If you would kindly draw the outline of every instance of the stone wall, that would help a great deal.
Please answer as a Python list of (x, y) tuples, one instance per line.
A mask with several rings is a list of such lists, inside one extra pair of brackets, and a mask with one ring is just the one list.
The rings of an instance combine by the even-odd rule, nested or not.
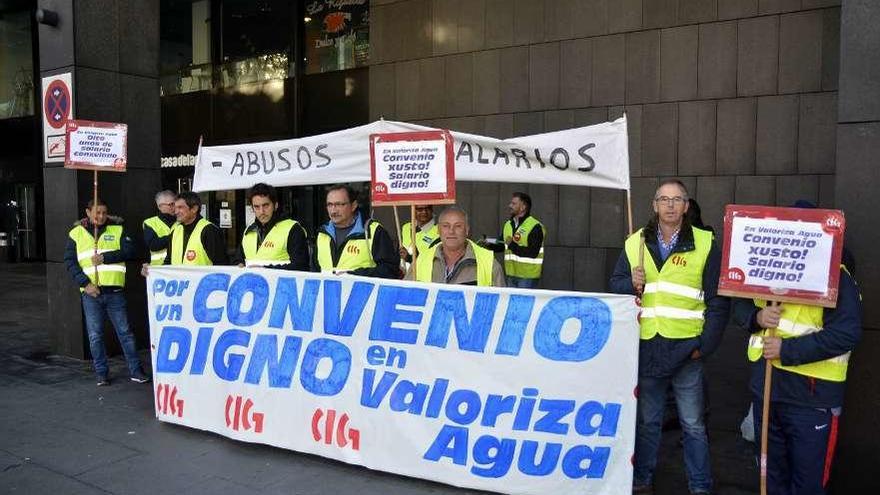
[[(811, 0), (747, 1), (725, 0), (374, 0), (371, 15), (370, 117), (403, 120), (502, 138), (571, 128), (614, 119), (626, 112), (629, 123), (634, 220), (638, 227), (649, 218), (652, 192), (663, 177), (681, 177), (701, 206), (705, 222), (719, 230), (725, 203), (789, 204), (800, 198), (834, 207), (840, 27), (840, 1)], [(626, 212), (623, 192), (548, 185), (461, 183), (458, 190), (462, 205), (471, 210), (473, 236), (498, 233), (510, 192), (524, 189), (534, 198), (533, 213), (548, 226), (543, 287), (565, 289), (604, 290), (626, 233)]]

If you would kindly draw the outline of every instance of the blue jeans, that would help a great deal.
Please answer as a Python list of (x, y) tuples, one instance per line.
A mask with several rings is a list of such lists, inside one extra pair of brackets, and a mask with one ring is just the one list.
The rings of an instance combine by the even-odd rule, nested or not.
[(708, 440), (704, 422), (703, 367), (702, 360), (687, 360), (671, 377), (657, 377), (639, 376), (638, 383), (639, 388), (633, 485), (652, 485), (662, 434), (661, 430), (667, 391), (671, 384), (674, 393), (683, 435), (685, 468), (688, 479), (688, 484), (690, 492), (711, 491), (713, 483), (712, 479)]
[[(778, 402), (771, 402), (768, 429), (767, 489), (768, 495), (825, 495), (832, 459), (827, 455), (829, 450), (833, 451), (836, 441), (838, 416), (830, 409), (819, 409)], [(760, 396), (754, 399), (754, 422), (756, 451), (760, 454), (763, 400)]]
[(141, 362), (136, 350), (136, 343), (135, 338), (131, 331), (127, 315), (126, 301), (122, 292), (102, 293), (96, 298), (90, 296), (85, 293), (81, 294), (83, 308), (91, 353), (96, 374), (100, 377), (106, 377), (108, 373), (108, 363), (103, 338), (103, 325), (105, 313), (109, 318), (114, 327), (119, 340), (131, 374), (141, 371)]
[(532, 279), (509, 276), (506, 276), (507, 287), (516, 288), (537, 288), (539, 279)]

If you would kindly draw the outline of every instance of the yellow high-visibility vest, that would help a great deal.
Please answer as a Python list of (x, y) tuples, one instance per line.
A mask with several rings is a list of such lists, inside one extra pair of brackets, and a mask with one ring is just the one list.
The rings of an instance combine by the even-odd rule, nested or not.
[(372, 244), (375, 233), (381, 224), (371, 220), (366, 228), (368, 235), (364, 238), (354, 239), (350, 238), (346, 241), (344, 250), (341, 254), (337, 263), (333, 265), (332, 246), (333, 240), (329, 234), (323, 231), (319, 231), (316, 239), (317, 251), (317, 261), (322, 272), (329, 273), (336, 271), (350, 271), (361, 268), (373, 268), (377, 266), (372, 255)]
[(201, 240), (202, 230), (212, 223), (201, 217), (196, 225), (191, 234), (187, 242), (185, 252), (183, 247), (184, 225), (180, 223), (173, 229), (171, 243), (171, 265), (185, 265), (208, 266), (213, 264), (204, 247)]
[[(713, 236), (711, 232), (692, 227), (695, 249), (691, 251), (671, 253), (659, 271), (650, 253), (644, 257), (644, 266), (646, 282), (641, 299), (642, 307), (640, 322), (640, 339), (647, 340), (658, 334), (669, 339), (680, 339), (696, 337), (702, 333), (706, 306), (702, 286), (703, 273), (711, 248)], [(640, 238), (643, 228), (628, 237), (625, 243), (625, 252), (631, 267), (638, 267)]]
[[(143, 227), (150, 227), (155, 232), (157, 236), (161, 238), (169, 236), (174, 228), (178, 225), (176, 221), (172, 226), (168, 226), (159, 216), (154, 216), (144, 220)], [(167, 254), (167, 249), (156, 251), (150, 251), (150, 265), (161, 265), (163, 264)]]
[[(790, 303), (783, 303), (779, 324), (775, 331), (775, 336), (785, 339), (822, 331), (823, 327), (824, 307)], [(771, 364), (777, 368), (803, 375), (830, 381), (841, 382), (846, 380), (850, 352), (820, 361), (798, 365), (785, 366), (777, 359), (771, 360)], [(769, 328), (753, 334), (749, 341), (747, 354), (750, 361), (757, 361), (763, 354), (763, 337), (769, 334)], [(757, 308), (766, 308), (767, 301), (755, 299), (754, 302)]]
[[(493, 285), (493, 278), (494, 254), (492, 251), (481, 247), (469, 240), (467, 241), (473, 250), (477, 264), (477, 286), (489, 287)], [(422, 282), (431, 282), (433, 278), (434, 261), (437, 249), (441, 246), (439, 242), (421, 253), (417, 259), (416, 280)]]
[(265, 237), (258, 248), (257, 243), (258, 232), (254, 229), (246, 231), (242, 240), (242, 249), (244, 253), (246, 266), (262, 266), (285, 265), (292, 262), (289, 256), (287, 243), (291, 229), (299, 223), (291, 219), (285, 219), (277, 222)]
[[(507, 276), (529, 279), (537, 279), (541, 277), (544, 254), (543, 241), (538, 256), (534, 258), (525, 257), (516, 255), (510, 250), (509, 245), (505, 242), (504, 261), (504, 269)], [(503, 228), (503, 239), (511, 238), (515, 244), (524, 247), (528, 247), (528, 238), (531, 232), (535, 228), (541, 228), (544, 233), (544, 239), (546, 239), (546, 229), (536, 218), (529, 216), (514, 231), (510, 221), (505, 222)]]
[[(96, 242), (93, 234), (79, 224), (69, 232), (69, 236), (75, 243), (79, 265), (89, 279), (92, 284), (103, 286), (113, 286), (124, 287), (125, 281), (126, 266), (124, 262), (97, 265), (98, 276), (96, 281), (96, 269), (92, 262), (92, 257), (95, 253)], [(108, 225), (99, 236), (97, 243), (97, 253), (101, 254), (112, 251), (117, 251), (121, 249), (121, 240), (123, 235), (123, 228), (119, 225)], [(84, 288), (79, 288), (82, 293)]]

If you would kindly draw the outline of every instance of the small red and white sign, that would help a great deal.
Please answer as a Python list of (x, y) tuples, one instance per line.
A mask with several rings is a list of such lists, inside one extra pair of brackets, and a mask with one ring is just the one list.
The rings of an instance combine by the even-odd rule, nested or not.
[(371, 203), (377, 205), (398, 205), (422, 203), (437, 204), (450, 204), (455, 202), (455, 181), (453, 139), (447, 130), (427, 131), (374, 134), (370, 134), (371, 180)]
[(722, 264), (718, 293), (727, 296), (754, 298), (832, 307), (836, 306), (845, 223), (843, 212), (836, 210), (769, 207), (763, 206), (727, 205), (725, 214)]
[(44, 158), (44, 162), (59, 162), (64, 161), (64, 151), (65, 127), (68, 121), (74, 117), (74, 110), (72, 74), (68, 72), (42, 78), (42, 117)]
[(65, 168), (122, 172), (126, 171), (127, 159), (127, 125), (120, 123), (99, 122), (80, 120), (69, 120), (66, 127)]

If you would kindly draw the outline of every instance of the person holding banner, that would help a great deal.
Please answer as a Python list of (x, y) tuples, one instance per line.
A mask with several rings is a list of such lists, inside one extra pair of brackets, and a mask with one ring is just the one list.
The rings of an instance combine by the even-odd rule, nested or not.
[(295, 220), (282, 218), (275, 188), (265, 183), (257, 183), (248, 192), (248, 201), (254, 212), (255, 220), (245, 231), (240, 245), (237, 250), (235, 263), (239, 266), (264, 266), (279, 269), (303, 271), (309, 271), (310, 261), (305, 228)]
[(87, 334), (98, 386), (110, 385), (108, 361), (103, 340), (103, 325), (105, 317), (109, 317), (114, 327), (126, 360), (131, 380), (137, 383), (146, 383), (151, 380), (144, 372), (136, 348), (136, 339), (131, 331), (127, 315), (127, 307), (123, 289), (125, 285), (126, 263), (136, 257), (134, 244), (118, 218), (109, 216), (107, 204), (99, 199), (89, 201), (85, 211), (87, 217), (77, 222), (70, 231), (64, 255), (67, 270), (80, 289)]
[[(432, 205), (415, 205), (416, 232), (415, 247), (418, 253), (422, 253), (426, 250), (440, 237), (437, 225), (434, 220)], [(399, 239), (401, 240), (399, 251), (401, 258), (406, 264), (407, 270), (412, 260), (413, 251), (412, 230), (411, 222), (407, 222), (402, 225)]]
[(507, 286), (522, 288), (536, 288), (541, 277), (544, 254), (544, 242), (546, 235), (546, 230), (539, 220), (531, 215), (532, 200), (530, 196), (523, 192), (514, 192), (508, 206), (510, 219), (502, 225), (502, 235), (503, 243), (486, 244), (492, 251), (504, 251), (504, 268), (507, 279)]
[(661, 438), (661, 430), (667, 391), (671, 385), (674, 393), (683, 435), (684, 459), (690, 493), (710, 493), (713, 485), (708, 440), (704, 419), (703, 358), (716, 349), (728, 320), (729, 300), (717, 294), (721, 257), (712, 233), (692, 226), (685, 219), (688, 203), (688, 190), (679, 180), (662, 180), (653, 199), (654, 216), (645, 227), (628, 237), (610, 281), (612, 292), (641, 295), (637, 422), (633, 480), (633, 493), (651, 493)]
[[(836, 309), (792, 303), (771, 306), (761, 300), (736, 299), (734, 303), (734, 320), (751, 333), (747, 355), (752, 364), (750, 387), (753, 397), (755, 439), (761, 438), (765, 366), (765, 360), (770, 360), (773, 367), (767, 446), (767, 493), (775, 495), (802, 494), (806, 495), (825, 494), (830, 476), (844, 396), (849, 356), (861, 337), (861, 299), (856, 283), (845, 266), (841, 265)], [(776, 338), (768, 336), (768, 329), (775, 329)]]
[(392, 241), (388, 233), (380, 223), (370, 218), (364, 219), (358, 212), (358, 204), (356, 195), (353, 189), (346, 185), (334, 185), (327, 190), (326, 207), (330, 221), (318, 229), (316, 240), (316, 265), (319, 271), (326, 273), (341, 274), (347, 273), (355, 275), (382, 278), (399, 278), (399, 256), (395, 253)]
[[(469, 285), (505, 287), (504, 271), (491, 250), (483, 248), (468, 238), (470, 228), (466, 212), (459, 207), (451, 206), (444, 209), (438, 220), (440, 240), (428, 248), (419, 250), (416, 266), (417, 280), (423, 282)], [(414, 280), (412, 266), (405, 277), (409, 280)]]
[(172, 231), (169, 248), (164, 265), (198, 265), (202, 266), (219, 265), (228, 265), (228, 256), (219, 228), (201, 216), (201, 198), (195, 192), (182, 192), (175, 201), (175, 213), (178, 224)]
[(170, 234), (176, 223), (176, 218), (174, 212), (174, 203), (176, 198), (176, 194), (169, 190), (163, 190), (156, 194), (155, 200), (159, 214), (145, 220), (142, 225), (144, 241), (150, 253), (150, 265), (162, 265), (167, 255), (167, 248), (170, 238)]

